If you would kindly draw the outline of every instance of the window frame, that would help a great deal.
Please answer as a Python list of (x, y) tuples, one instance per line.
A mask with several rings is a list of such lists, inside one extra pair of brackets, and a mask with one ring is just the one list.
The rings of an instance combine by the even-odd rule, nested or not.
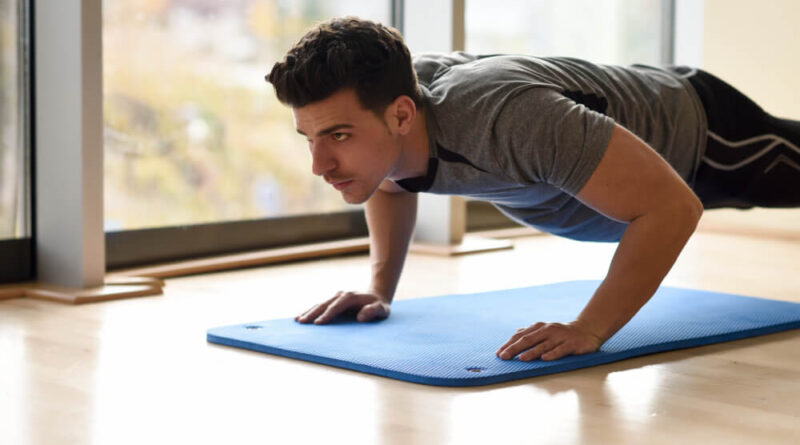
[(367, 236), (366, 222), (362, 209), (325, 214), (311, 214), (251, 220), (241, 220), (212, 223), (106, 232), (106, 264), (108, 270), (240, 252)]

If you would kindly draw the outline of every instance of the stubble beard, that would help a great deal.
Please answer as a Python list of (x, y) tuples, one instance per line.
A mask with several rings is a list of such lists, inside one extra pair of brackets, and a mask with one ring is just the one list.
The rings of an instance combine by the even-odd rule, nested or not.
[[(366, 202), (377, 190), (379, 186), (375, 186), (373, 189), (368, 192), (363, 191), (363, 189), (355, 190), (351, 191), (346, 189), (341, 192), (343, 200), (349, 204), (362, 204)], [(358, 185), (355, 180), (351, 187)]]

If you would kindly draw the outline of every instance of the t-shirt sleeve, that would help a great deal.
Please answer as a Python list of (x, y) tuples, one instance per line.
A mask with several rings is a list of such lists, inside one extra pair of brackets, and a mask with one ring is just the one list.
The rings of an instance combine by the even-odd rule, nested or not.
[(597, 167), (608, 145), (614, 124), (613, 119), (572, 100), (553, 88), (527, 88), (510, 98), (499, 113), (494, 124), (494, 140), (498, 163), (513, 179), (522, 183), (543, 182), (557, 187), (574, 196), (579, 192)]

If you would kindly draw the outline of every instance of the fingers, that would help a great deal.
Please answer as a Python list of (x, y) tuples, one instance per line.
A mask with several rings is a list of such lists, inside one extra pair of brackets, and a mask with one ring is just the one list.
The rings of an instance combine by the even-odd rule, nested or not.
[(315, 305), (304, 313), (299, 316), (295, 318), (295, 321), (302, 323), (308, 323), (313, 321), (327, 309), (329, 305), (339, 297), (343, 292), (338, 292), (335, 296), (324, 302), (320, 304)]
[(338, 315), (352, 307), (358, 305), (361, 299), (358, 297), (362, 296), (351, 292), (347, 292), (342, 294), (331, 303), (328, 306), (326, 310), (314, 320), (314, 324), (323, 324), (328, 322), (335, 318)]
[(559, 347), (564, 343), (559, 343), (558, 340), (545, 340), (538, 344), (534, 347), (518, 355), (521, 361), (530, 361), (539, 358), (545, 354), (550, 354), (555, 348)]
[(526, 328), (519, 328), (513, 336), (496, 351), (496, 355), (500, 356), (500, 353), (511, 345), (515, 343), (524, 336), (529, 333), (534, 332), (546, 324), (542, 322), (539, 322)]
[(555, 360), (573, 354), (583, 354), (597, 351), (602, 343), (598, 337), (575, 328), (574, 326), (557, 323), (537, 323), (529, 328), (517, 331), (497, 352), (498, 357), (504, 360), (508, 360), (518, 356), (521, 361), (529, 361), (538, 359), (547, 360)]
[(302, 323), (324, 324), (329, 322), (342, 313), (351, 309), (359, 309), (356, 319), (360, 322), (364, 322), (377, 319), (382, 319), (388, 317), (390, 312), (389, 304), (382, 300), (377, 295), (352, 292), (338, 292), (334, 297), (321, 304), (316, 305), (301, 315), (295, 317), (295, 321)]
[(567, 343), (563, 343), (555, 348), (541, 355), (541, 359), (546, 361), (555, 360), (568, 355), (572, 354), (577, 352)]
[(547, 339), (542, 334), (541, 329), (533, 332), (520, 332), (514, 335), (501, 349), (497, 354), (500, 359), (507, 360), (512, 359), (522, 352), (537, 345)]
[(518, 355), (521, 361), (530, 361), (536, 359), (558, 347), (567, 340), (567, 334), (563, 325), (556, 323), (550, 323), (550, 324), (539, 322), (524, 330), (519, 330), (498, 350), (497, 355), (500, 359), (507, 360), (512, 359)]

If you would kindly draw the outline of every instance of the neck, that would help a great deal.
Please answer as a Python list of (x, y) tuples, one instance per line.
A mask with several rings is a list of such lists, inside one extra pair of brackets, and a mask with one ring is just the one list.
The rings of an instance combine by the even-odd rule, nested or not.
[(416, 115), (410, 132), (403, 137), (402, 144), (402, 150), (398, 167), (395, 174), (391, 179), (398, 180), (426, 175), (427, 171), (430, 154), (428, 134), (425, 116), (425, 109), (420, 109)]

